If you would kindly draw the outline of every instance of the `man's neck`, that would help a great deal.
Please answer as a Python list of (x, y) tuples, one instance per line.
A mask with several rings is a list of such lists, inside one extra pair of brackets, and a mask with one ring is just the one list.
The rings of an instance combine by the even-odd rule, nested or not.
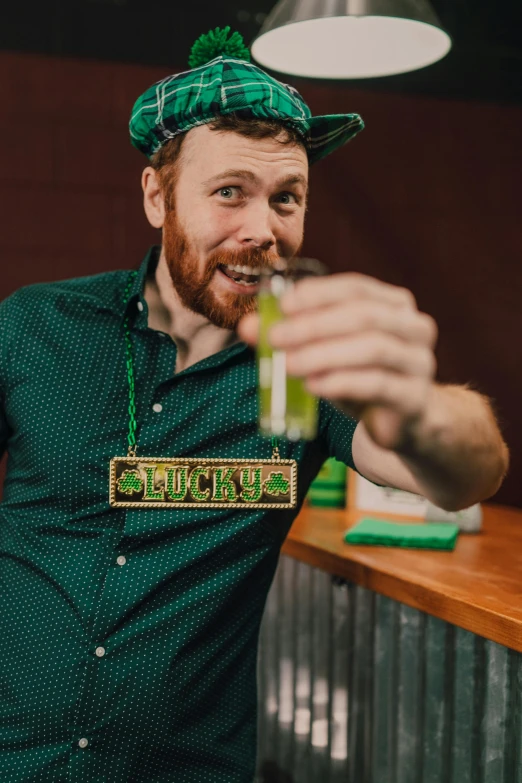
[(164, 254), (162, 249), (154, 276), (146, 280), (144, 296), (148, 307), (148, 327), (169, 334), (177, 345), (176, 372), (180, 372), (190, 366), (236, 343), (239, 339), (234, 332), (216, 326), (203, 316), (188, 310), (181, 301), (173, 285)]

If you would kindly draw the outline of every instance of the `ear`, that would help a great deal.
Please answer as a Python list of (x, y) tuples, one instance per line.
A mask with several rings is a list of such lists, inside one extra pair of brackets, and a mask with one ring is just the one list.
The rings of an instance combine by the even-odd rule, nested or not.
[(144, 207), (145, 213), (150, 224), (155, 228), (162, 228), (164, 223), (165, 215), (165, 209), (163, 196), (160, 187), (157, 172), (151, 167), (146, 167), (143, 172), (141, 182), (144, 195)]

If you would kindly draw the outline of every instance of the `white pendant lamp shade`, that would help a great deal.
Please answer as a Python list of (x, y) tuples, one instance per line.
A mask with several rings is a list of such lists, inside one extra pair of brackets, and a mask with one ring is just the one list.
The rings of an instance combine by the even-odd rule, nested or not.
[(359, 79), (397, 74), (422, 68), (435, 62), (445, 56), (451, 48), (451, 39), (443, 29), (428, 0), (280, 0), (268, 17), (251, 47), (252, 55), (261, 66), (283, 73), (312, 78), (335, 79)]

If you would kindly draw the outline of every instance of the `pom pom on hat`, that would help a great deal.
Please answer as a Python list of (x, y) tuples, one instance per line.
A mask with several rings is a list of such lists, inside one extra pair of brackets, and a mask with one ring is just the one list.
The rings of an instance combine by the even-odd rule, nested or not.
[(250, 53), (244, 42), (242, 35), (238, 32), (234, 32), (227, 41), (227, 37), (230, 31), (230, 25), (222, 29), (218, 27), (200, 36), (194, 43), (188, 60), (188, 64), (191, 69), (201, 66), (221, 55), (225, 55), (250, 62)]

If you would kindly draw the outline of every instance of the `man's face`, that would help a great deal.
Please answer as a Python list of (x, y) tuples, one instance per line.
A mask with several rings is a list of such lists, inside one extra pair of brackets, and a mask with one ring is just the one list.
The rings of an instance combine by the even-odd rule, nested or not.
[[(163, 230), (163, 248), (175, 289), (186, 307), (202, 315), (221, 328), (234, 329), (241, 317), (256, 309), (257, 277), (254, 270), (272, 266), (277, 258), (295, 256), (302, 246), (308, 179), (308, 162), (306, 152), (301, 146), (292, 144), (284, 145), (274, 139), (251, 139), (232, 132), (211, 131), (206, 125), (190, 130), (183, 144), (175, 191), (174, 208), (166, 214)], [(242, 272), (231, 267), (243, 267)]]

